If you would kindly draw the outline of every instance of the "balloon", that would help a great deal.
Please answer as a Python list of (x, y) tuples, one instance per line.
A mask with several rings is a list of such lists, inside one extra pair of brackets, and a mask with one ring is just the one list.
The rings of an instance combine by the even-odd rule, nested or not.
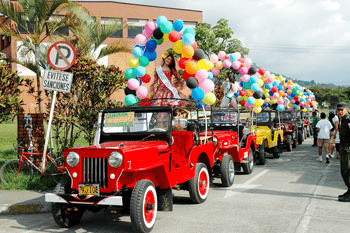
[(182, 57), (185, 58), (192, 58), (193, 54), (194, 56), (194, 51), (193, 47), (189, 46), (184, 46), (181, 51)]
[(216, 63), (217, 63), (219, 58), (218, 57), (217, 55), (213, 54), (210, 56), (210, 61), (215, 64)]
[(170, 42), (169, 35), (170, 34), (163, 34), (163, 39), (168, 42)]
[(259, 84), (255, 83), (254, 82), (251, 86), (251, 90), (254, 92), (258, 91), (260, 87)]
[(232, 67), (236, 70), (237, 70), (241, 67), (241, 63), (239, 61), (235, 61), (234, 63), (233, 61)]
[(139, 47), (134, 47), (133, 51), (132, 52), (133, 56), (137, 58), (141, 57), (142, 56), (144, 52), (143, 49), (142, 49)]
[(198, 86), (200, 88), (206, 93), (211, 92), (214, 90), (214, 82), (209, 79), (205, 79), (205, 80), (200, 82)]
[(253, 75), (254, 76), (250, 76), (249, 81), (252, 85), (253, 84), (257, 82), (258, 78), (257, 77)]
[(146, 46), (146, 50), (149, 51), (154, 51), (157, 47), (157, 42), (154, 40), (149, 40), (148, 42), (147, 40)]
[(261, 68), (258, 70), (259, 74), (264, 75), (265, 71), (265, 69), (263, 68)]
[(137, 103), (138, 101), (135, 95), (131, 94), (128, 94), (125, 98), (125, 103), (127, 106), (130, 105)]
[(183, 35), (184, 35), (188, 33), (192, 34), (194, 37), (196, 34), (196, 33), (194, 29), (195, 28), (189, 27), (185, 28), (185, 30), (183, 31)]
[(153, 32), (157, 27), (156, 23), (153, 21), (148, 21), (145, 26), (145, 30), (147, 33), (148, 34), (152, 34)]
[(246, 96), (250, 97), (253, 96), (254, 93), (251, 89), (247, 89), (246, 92)]
[(146, 36), (142, 34), (138, 34), (137, 36), (136, 34), (135, 41), (135, 42), (137, 45), (144, 46), (146, 45), (147, 40)]
[(283, 111), (284, 109), (284, 105), (280, 104), (277, 106), (277, 110), (279, 111)]
[(247, 103), (250, 105), (254, 105), (255, 101), (255, 98), (254, 97), (250, 97), (247, 99)]
[(149, 65), (149, 60), (146, 56), (142, 56), (138, 59), (140, 60), (138, 61), (140, 66), (141, 66), (145, 67)]
[(223, 63), (223, 66), (228, 69), (229, 68), (232, 66), (232, 62), (230, 60), (226, 59), (225, 59)]
[(186, 63), (185, 68), (186, 72), (190, 74), (196, 74), (197, 70), (198, 72), (198, 67), (196, 63), (192, 61), (190, 61)]
[(262, 108), (260, 107), (254, 107), (253, 109), (254, 113), (260, 113), (262, 110)]
[(141, 77), (145, 75), (146, 74), (146, 70), (145, 67), (141, 66), (137, 66), (139, 67), (136, 67), (135, 72), (137, 76), (137, 77)]
[(155, 42), (156, 40), (157, 45), (161, 45), (164, 41), (164, 38), (159, 39), (155, 39), (154, 37)]
[(126, 96), (130, 94), (136, 95), (136, 91), (134, 90), (129, 89), (131, 88), (126, 87), (124, 90), (124, 92)]
[(178, 64), (181, 69), (185, 69), (186, 65), (190, 60), (190, 59), (185, 58), (181, 58), (178, 63)]
[(240, 74), (244, 75), (248, 73), (248, 68), (246, 67), (240, 67), (239, 70)]
[(198, 61), (197, 64), (198, 68), (201, 69), (206, 69), (204, 70), (208, 71), (213, 68), (213, 63), (209, 61), (206, 59), (202, 59)]
[(152, 51), (152, 52), (149, 51), (145, 51), (144, 54), (144, 56), (148, 58), (150, 62), (151, 61), (152, 61), (156, 60), (157, 56), (157, 55), (156, 51)]
[[(246, 66), (251, 66), (252, 64), (252, 59), (250, 58), (246, 58), (244, 63), (245, 63)], [(256, 73), (255, 71), (254, 74)]]
[(180, 19), (176, 19), (173, 24), (174, 31), (175, 30), (179, 32), (183, 29), (184, 25), (184, 22)]
[(253, 95), (254, 98), (259, 99), (263, 97), (263, 93), (260, 91), (256, 91)]
[(135, 69), (131, 68), (128, 68), (125, 72), (125, 76), (127, 79), (136, 78), (136, 74)]
[(183, 45), (184, 43), (185, 47), (187, 45), (192, 45), (194, 43), (195, 39), (194, 35), (189, 33), (188, 33), (182, 36)]
[(208, 72), (208, 79), (212, 80), (214, 76), (212, 72)]
[(215, 65), (216, 68), (220, 70), (221, 69), (223, 68), (223, 64), (222, 61), (218, 61)]
[(257, 68), (255, 66), (251, 66), (249, 70), (248, 69), (248, 74), (252, 75), (256, 73), (257, 73)]
[(141, 77), (141, 81), (145, 83), (147, 83), (151, 80), (151, 76), (149, 74), (145, 74), (145, 75)]
[(198, 61), (202, 59), (205, 59), (206, 57), (206, 56), (203, 50), (201, 49), (196, 49), (194, 52), (193, 59)]
[(175, 42), (173, 46), (174, 53), (175, 52), (177, 53), (180, 54), (184, 46), (183, 42), (181, 41), (183, 40), (179, 40)]
[(185, 69), (182, 74), (183, 79), (186, 80), (190, 78), (190, 77), (194, 77), (194, 75), (192, 74), (187, 73)]
[(198, 46), (197, 42), (196, 41), (191, 45), (194, 49), (195, 50), (196, 50)]
[(193, 89), (197, 87), (198, 87), (198, 82), (195, 78), (191, 77), (186, 80), (186, 84), (188, 88)]
[(140, 85), (140, 84), (139, 80), (138, 80), (134, 78), (128, 80), (127, 85), (130, 90), (136, 90)]
[(179, 40), (181, 38), (181, 34), (177, 31), (172, 31), (169, 35), (169, 39), (171, 42), (175, 42)]
[(206, 70), (202, 69), (198, 70), (195, 74), (195, 76), (199, 82), (202, 82), (208, 78), (208, 72)]
[(161, 22), (160, 27), (161, 31), (165, 34), (166, 34), (170, 33), (173, 29), (173, 25), (170, 21), (166, 21), (162, 23)]
[(140, 98), (141, 99), (145, 98), (147, 97), (149, 92), (147, 88), (144, 86), (139, 86), (141, 87), (137, 88), (136, 92), (136, 96)]
[(213, 92), (210, 92), (206, 93), (204, 97), (203, 102), (208, 105), (213, 105), (216, 101), (216, 97), (214, 93)]
[(159, 26), (164, 22), (168, 21), (168, 19), (164, 16), (159, 16), (156, 21), (157, 25)]
[(220, 60), (224, 60), (226, 55), (227, 54), (223, 51), (219, 51), (218, 56), (218, 57)]
[(215, 67), (210, 71), (212, 72), (214, 76), (216, 76), (220, 74), (220, 71), (216, 68)]
[(200, 88), (198, 87), (196, 89), (195, 87), (192, 91), (191, 96), (195, 101), (202, 101), (205, 95), (204, 91)]
[(137, 58), (133, 57), (134, 58), (130, 58), (128, 62), (129, 67), (132, 68), (137, 68), (135, 67), (139, 66), (139, 62)]
[(156, 28), (153, 32), (153, 37), (158, 40), (162, 38), (163, 38), (164, 33), (162, 32), (160, 28)]

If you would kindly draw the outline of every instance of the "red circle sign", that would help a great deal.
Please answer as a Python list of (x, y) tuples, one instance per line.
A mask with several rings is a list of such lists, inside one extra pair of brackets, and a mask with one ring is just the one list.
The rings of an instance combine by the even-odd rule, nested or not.
[(51, 67), (57, 70), (65, 70), (71, 67), (75, 61), (76, 57), (76, 52), (74, 46), (68, 42), (64, 41), (58, 41), (51, 45), (48, 51), (47, 56), (48, 61)]

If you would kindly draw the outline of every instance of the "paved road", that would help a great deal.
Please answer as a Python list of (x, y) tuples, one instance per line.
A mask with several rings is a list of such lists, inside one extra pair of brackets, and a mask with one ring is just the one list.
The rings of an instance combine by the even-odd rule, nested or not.
[[(330, 164), (316, 162), (316, 148), (311, 146), (311, 137), (291, 152), (284, 152), (280, 159), (268, 159), (265, 166), (256, 166), (252, 174), (248, 175), (238, 174), (232, 187), (228, 188), (220, 188), (219, 181), (215, 180), (206, 202), (199, 205), (194, 205), (189, 202), (187, 193), (175, 191), (176, 198), (173, 212), (158, 212), (156, 224), (152, 232), (157, 233), (164, 232), (173, 233), (184, 232), (188, 233), (239, 232), (298, 233), (306, 232), (315, 233), (331, 232), (344, 233), (350, 232), (350, 203), (342, 203), (337, 201), (337, 196), (346, 190), (341, 179), (339, 169), (339, 160), (333, 158)], [(80, 225), (68, 230), (58, 228), (49, 213), (29, 215), (16, 215), (0, 216), (0, 232), (87, 232), (132, 232), (132, 227), (129, 216), (104, 211), (95, 214), (88, 212), (84, 215)]]

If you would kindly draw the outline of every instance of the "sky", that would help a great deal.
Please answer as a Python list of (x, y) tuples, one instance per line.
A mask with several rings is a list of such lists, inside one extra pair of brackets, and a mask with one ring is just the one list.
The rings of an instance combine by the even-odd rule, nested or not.
[(307, 81), (313, 80), (317, 83), (330, 83), (338, 85), (350, 85), (350, 74), (348, 70), (350, 66), (350, 0), (219, 0), (178, 0), (174, 1), (144, 0), (122, 1), (114, 0), (118, 2), (122, 2), (176, 8), (198, 10), (203, 11), (203, 22), (208, 23), (215, 27), (218, 20), (223, 18), (228, 20), (229, 26), (234, 32), (233, 37), (239, 39), (245, 47), (250, 49), (248, 56), (258, 67), (262, 67), (271, 72), (295, 79)]

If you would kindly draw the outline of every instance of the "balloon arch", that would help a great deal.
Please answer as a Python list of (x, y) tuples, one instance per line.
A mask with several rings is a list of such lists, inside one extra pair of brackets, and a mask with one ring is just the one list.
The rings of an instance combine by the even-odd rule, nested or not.
[(244, 58), (237, 52), (230, 54), (221, 51), (217, 54), (212, 54), (208, 60), (203, 50), (197, 47), (197, 43), (195, 40), (195, 30), (190, 27), (184, 28), (184, 24), (182, 20), (178, 19), (172, 23), (164, 16), (159, 16), (155, 22), (148, 21), (143, 32), (135, 37), (135, 46), (132, 51), (133, 57), (128, 61), (129, 67), (125, 72), (125, 77), (128, 79), (127, 84), (125, 102), (126, 106), (136, 103), (141, 99), (146, 99), (149, 95), (149, 89), (141, 84), (148, 83), (151, 79), (150, 75), (146, 73), (146, 67), (157, 58), (156, 47), (165, 41), (172, 42), (173, 51), (182, 56), (178, 63), (180, 69), (183, 69), (182, 77), (186, 82), (187, 86), (191, 89), (191, 97), (196, 101), (209, 105), (213, 105), (216, 101), (216, 97), (214, 93), (215, 86), (213, 80), (215, 76), (219, 75), (221, 70), (228, 69), (234, 69), (240, 73), (239, 85), (236, 85), (231, 105), (240, 105), (257, 113), (265, 107), (273, 105), (277, 105), (277, 110), (281, 111), (287, 108), (292, 108), (296, 110), (311, 111), (317, 107), (317, 103), (314, 94), (309, 90), (280, 75), (274, 75), (262, 68), (259, 69), (255, 66), (250, 58)]

